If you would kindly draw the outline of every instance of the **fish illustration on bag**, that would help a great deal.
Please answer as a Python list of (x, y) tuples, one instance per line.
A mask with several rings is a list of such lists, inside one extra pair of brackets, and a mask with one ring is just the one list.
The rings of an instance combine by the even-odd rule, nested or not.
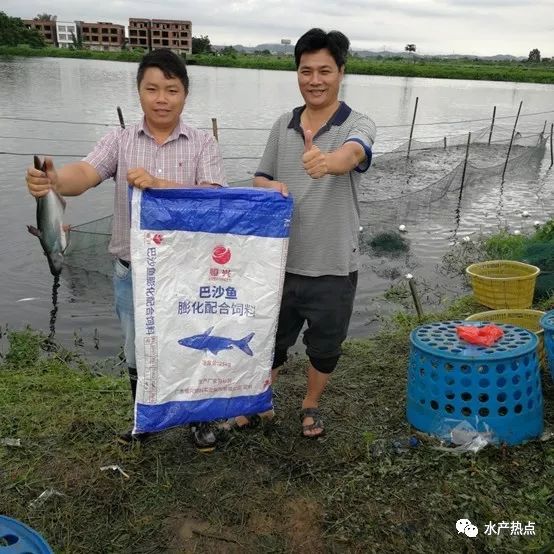
[(195, 335), (181, 339), (177, 342), (182, 346), (197, 350), (208, 351), (216, 356), (220, 351), (233, 349), (235, 347), (239, 349), (249, 356), (254, 356), (249, 344), (250, 340), (254, 337), (255, 333), (253, 332), (238, 340), (220, 336), (210, 335), (214, 327), (212, 326), (202, 334)]

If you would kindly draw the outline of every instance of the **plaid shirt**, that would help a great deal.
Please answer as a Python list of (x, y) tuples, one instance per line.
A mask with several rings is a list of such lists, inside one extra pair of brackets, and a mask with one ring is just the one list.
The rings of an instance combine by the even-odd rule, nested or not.
[(103, 180), (114, 178), (115, 183), (114, 213), (111, 242), (108, 249), (113, 255), (127, 261), (130, 261), (130, 223), (127, 172), (132, 168), (142, 167), (154, 177), (175, 182), (177, 187), (201, 187), (213, 184), (225, 185), (225, 176), (221, 154), (215, 138), (208, 132), (196, 129), (188, 125), (181, 119), (167, 140), (161, 145), (156, 142), (149, 131), (143, 118), (141, 122), (123, 129), (119, 128), (113, 130), (101, 139), (90, 154), (82, 160), (95, 168)]

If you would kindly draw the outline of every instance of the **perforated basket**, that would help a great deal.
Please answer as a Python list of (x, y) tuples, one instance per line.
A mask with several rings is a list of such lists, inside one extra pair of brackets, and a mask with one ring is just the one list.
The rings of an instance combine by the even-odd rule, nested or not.
[(6, 516), (0, 515), (0, 553), (13, 554), (53, 554), (52, 549), (38, 532), (20, 521), (14, 519)]
[(499, 310), (487, 311), (474, 314), (465, 319), (469, 321), (477, 321), (509, 324), (524, 328), (535, 333), (539, 341), (537, 349), (541, 366), (546, 369), (547, 365), (546, 354), (544, 344), (544, 332), (540, 324), (541, 317), (546, 313), (542, 311), (529, 309), (511, 310), (508, 309), (504, 310)]
[(475, 297), (481, 304), (494, 309), (525, 309), (531, 306), (535, 289), (536, 279), (540, 272), (538, 267), (516, 261), (502, 260), (494, 260), (472, 264), (466, 268), (466, 272), (470, 279)]
[(413, 330), (410, 336), (411, 348), (408, 373), (406, 413), (409, 423), (420, 430), (448, 440), (449, 432), (461, 422), (471, 423), (479, 433), (491, 430), (495, 441), (514, 445), (541, 435), (544, 426), (541, 382), (536, 350), (538, 340), (535, 334), (523, 328), (507, 324), (499, 324), (505, 335), (489, 347), (473, 345), (458, 338), (456, 331), (458, 325), (483, 326), (481, 322), (447, 321), (423, 325)]

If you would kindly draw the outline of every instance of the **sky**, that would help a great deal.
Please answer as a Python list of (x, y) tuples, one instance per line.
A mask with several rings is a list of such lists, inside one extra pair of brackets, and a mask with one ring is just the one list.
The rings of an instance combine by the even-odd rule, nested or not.
[(179, 19), (192, 21), (192, 36), (208, 35), (213, 45), (234, 45), (254, 46), (264, 43), (278, 43), (283, 39), (290, 39), (293, 44), (310, 27), (320, 27), (326, 30), (338, 29), (347, 35), (353, 49), (400, 51), (409, 43), (416, 44), (417, 52), (423, 54), (463, 54), (484, 56), (502, 54), (527, 57), (531, 49), (538, 48), (542, 57), (554, 57), (554, 0), (317, 0), (309, 2), (295, 2), (287, 0), (245, 0), (239, 1), (205, 0), (192, 2), (184, 0), (111, 0), (93, 3), (89, 0), (50, 0), (43, 2), (36, 0), (2, 0), (0, 10), (13, 17), (30, 18), (44, 12), (57, 15), (59, 20), (107, 21), (127, 25), (130, 17)]

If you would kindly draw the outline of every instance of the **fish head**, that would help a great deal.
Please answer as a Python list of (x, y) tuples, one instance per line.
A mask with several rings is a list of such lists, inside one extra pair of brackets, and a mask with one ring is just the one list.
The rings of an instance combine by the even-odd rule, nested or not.
[(191, 341), (192, 337), (188, 337), (178, 340), (178, 342), (181, 346), (190, 347), (191, 345)]
[(202, 348), (206, 340), (206, 334), (201, 334), (199, 335), (195, 335), (188, 337), (183, 338), (178, 341), (180, 345), (191, 348), (200, 349)]
[(62, 270), (64, 260), (64, 256), (59, 252), (53, 252), (47, 255), (48, 262), (51, 274), (54, 276), (58, 276)]

